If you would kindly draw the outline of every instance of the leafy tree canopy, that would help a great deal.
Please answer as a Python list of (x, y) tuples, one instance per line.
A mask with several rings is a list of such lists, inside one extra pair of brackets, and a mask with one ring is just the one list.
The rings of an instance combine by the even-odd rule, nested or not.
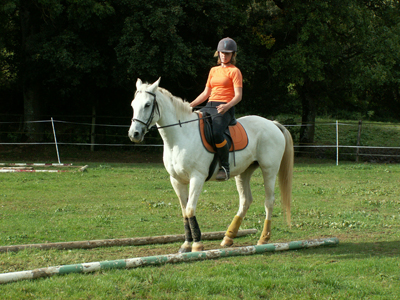
[[(344, 111), (356, 111), (363, 115), (373, 111), (376, 117), (386, 117), (389, 111), (393, 116), (400, 114), (399, 80), (400, 42), (400, 1), (378, 0), (323, 0), (319, 1), (297, 0), (250, 0), (240, 1), (204, 0), (200, 1), (162, 0), (135, 1), (125, 0), (1, 0), (0, 13), (0, 92), (7, 97), (23, 99), (6, 105), (6, 111), (23, 112), (26, 120), (40, 119), (41, 115), (67, 109), (88, 115), (93, 105), (116, 114), (125, 114), (127, 100), (132, 96), (136, 77), (151, 82), (162, 76), (162, 85), (178, 96), (193, 99), (203, 89), (209, 69), (215, 62), (213, 56), (218, 40), (229, 35), (239, 43), (238, 65), (244, 75), (244, 102), (238, 108), (243, 112), (256, 112), (269, 116), (280, 113), (302, 113), (304, 123), (312, 123), (317, 113), (339, 115)], [(305, 140), (312, 141), (313, 130), (302, 133)], [(35, 130), (27, 127), (27, 132)]]

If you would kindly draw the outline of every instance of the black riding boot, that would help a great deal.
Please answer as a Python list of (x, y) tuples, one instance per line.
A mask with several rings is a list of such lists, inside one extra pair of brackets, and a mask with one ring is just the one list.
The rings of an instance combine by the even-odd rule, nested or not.
[(228, 180), (229, 178), (229, 147), (225, 139), (225, 143), (222, 147), (218, 147), (218, 145), (216, 145), (217, 153), (219, 157), (220, 161), (220, 165), (221, 167), (218, 172), (216, 178), (216, 180), (221, 181)]

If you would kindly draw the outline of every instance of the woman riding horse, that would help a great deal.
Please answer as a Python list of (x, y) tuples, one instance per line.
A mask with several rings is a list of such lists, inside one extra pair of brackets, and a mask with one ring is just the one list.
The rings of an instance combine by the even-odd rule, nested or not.
[(210, 70), (205, 89), (194, 101), (190, 103), (190, 107), (195, 107), (207, 100), (209, 98), (207, 105), (201, 110), (210, 114), (212, 119), (213, 135), (218, 156), (219, 156), (221, 167), (218, 172), (216, 178), (218, 180), (229, 180), (229, 147), (223, 133), (234, 118), (234, 106), (242, 100), (242, 75), (239, 69), (235, 66), (237, 47), (236, 42), (230, 38), (224, 38), (219, 43), (217, 49), (216, 56), (218, 55), (218, 62), (219, 66), (214, 67)]

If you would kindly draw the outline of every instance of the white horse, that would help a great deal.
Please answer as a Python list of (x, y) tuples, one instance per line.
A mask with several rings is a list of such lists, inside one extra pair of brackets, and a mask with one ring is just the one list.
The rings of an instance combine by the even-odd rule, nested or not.
[[(195, 216), (197, 203), (209, 171), (209, 167), (214, 155), (210, 153), (203, 147), (199, 131), (198, 114), (193, 112), (188, 102), (174, 96), (166, 90), (159, 87), (160, 79), (152, 84), (143, 84), (139, 78), (136, 84), (137, 90), (131, 105), (133, 109), (133, 117), (128, 135), (132, 142), (141, 142), (151, 126), (156, 125), (164, 143), (163, 161), (166, 169), (170, 175), (170, 181), (179, 199), (184, 220), (185, 232), (185, 241), (178, 252), (203, 251), (204, 247), (201, 241), (201, 233)], [(265, 204), (266, 216), (263, 231), (257, 244), (266, 244), (271, 237), (271, 220), (275, 198), (274, 193), (275, 182), (278, 173), (283, 208), (286, 213), (287, 221), (290, 227), (290, 211), (294, 153), (292, 137), (283, 125), (258, 116), (248, 116), (237, 119), (245, 129), (248, 135), (249, 144), (245, 149), (235, 152), (236, 161), (233, 165), (233, 157), (230, 153), (230, 174), (235, 177), (240, 203), (237, 213), (229, 227), (220, 246), (231, 246), (249, 207), (253, 200), (250, 188), (250, 179), (254, 171), (260, 166), (263, 175), (265, 191)], [(214, 179), (218, 170), (217, 166), (210, 180)]]

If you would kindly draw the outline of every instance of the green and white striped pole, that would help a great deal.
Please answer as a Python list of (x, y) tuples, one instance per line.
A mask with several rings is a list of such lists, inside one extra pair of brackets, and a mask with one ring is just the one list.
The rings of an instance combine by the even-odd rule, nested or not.
[(93, 272), (106, 269), (111, 269), (134, 268), (143, 266), (195, 261), (201, 260), (214, 259), (226, 257), (247, 255), (260, 254), (267, 252), (302, 249), (323, 246), (333, 246), (339, 243), (338, 238), (332, 238), (298, 241), (283, 243), (279, 243), (223, 249), (210, 250), (206, 251), (186, 253), (153, 256), (98, 262), (85, 263), (44, 268), (26, 271), (6, 273), (0, 274), (0, 284), (23, 280), (33, 279), (71, 273), (84, 273)]

